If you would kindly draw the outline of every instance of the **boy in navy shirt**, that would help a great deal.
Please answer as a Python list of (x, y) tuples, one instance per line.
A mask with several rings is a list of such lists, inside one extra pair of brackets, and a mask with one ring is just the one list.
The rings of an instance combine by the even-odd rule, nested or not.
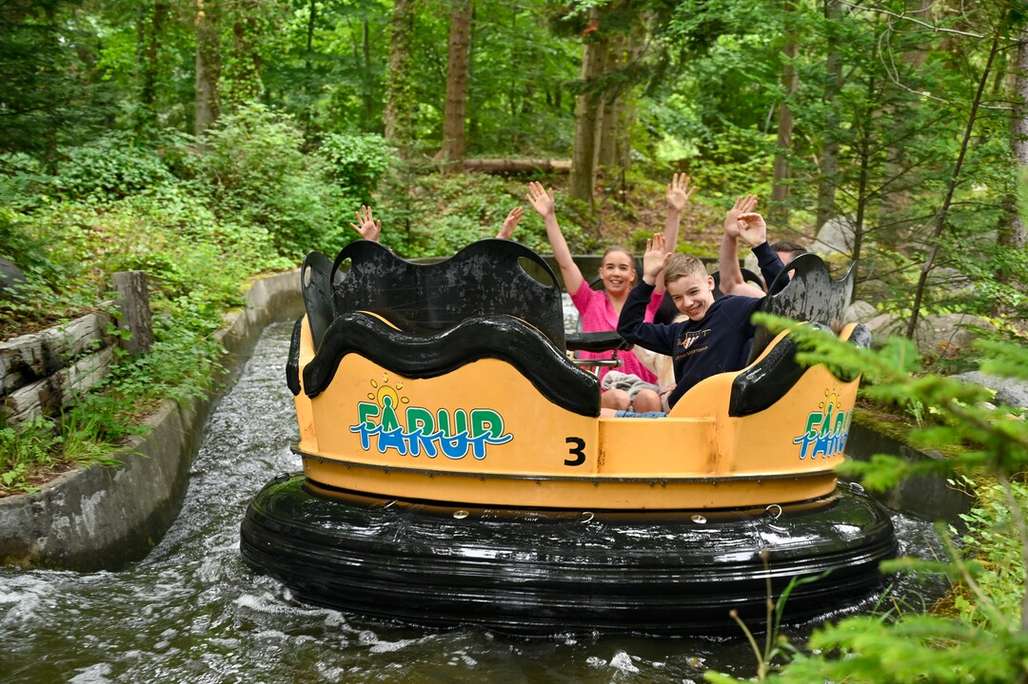
[[(727, 295), (715, 301), (713, 294), (714, 281), (698, 258), (666, 252), (663, 236), (658, 234), (648, 243), (643, 262), (643, 280), (633, 288), (620, 314), (617, 330), (625, 340), (658, 353), (671, 355), (674, 365), (676, 386), (667, 398), (668, 408), (672, 407), (685, 392), (703, 379), (718, 373), (739, 370), (745, 366), (748, 341), (754, 336), (754, 326), (749, 320), (763, 298)], [(752, 247), (761, 265), (764, 277), (770, 282), (785, 267), (766, 241), (766, 226), (760, 214), (729, 212), (726, 222), (726, 235), (735, 234)], [(647, 324), (642, 321), (657, 276), (664, 271), (666, 288), (677, 308), (689, 320), (671, 324)]]

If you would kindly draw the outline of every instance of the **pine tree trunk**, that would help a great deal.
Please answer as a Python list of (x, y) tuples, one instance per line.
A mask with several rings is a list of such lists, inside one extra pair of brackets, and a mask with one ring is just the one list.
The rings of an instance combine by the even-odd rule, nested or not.
[(841, 88), (842, 74), (842, 63), (840, 54), (835, 45), (837, 38), (832, 25), (840, 19), (842, 13), (839, 0), (824, 0), (824, 15), (828, 23), (826, 69), (827, 78), (825, 96), (827, 114), (825, 120), (825, 141), (819, 159), (820, 172), (818, 190), (816, 220), (816, 229), (820, 229), (835, 213), (835, 197), (838, 180), (838, 118), (836, 99)]
[(200, 136), (217, 121), (220, 111), (218, 85), (220, 70), (220, 38), (218, 26), (219, 21), (217, 0), (196, 0), (195, 28), (196, 32), (195, 79), (195, 97), (194, 134)]
[(464, 158), (465, 148), (465, 120), (468, 84), (472, 0), (452, 0), (449, 41), (446, 98), (443, 126), (443, 142), (439, 157), (448, 162), (459, 162)]
[(410, 74), (414, 16), (414, 0), (395, 0), (391, 22), (391, 33), (387, 83), (387, 97), (384, 115), (385, 138), (398, 147), (404, 156), (412, 138), (413, 115), (415, 104)]
[(782, 72), (782, 86), (785, 96), (778, 109), (777, 152), (774, 160), (772, 194), (772, 218), (783, 224), (788, 224), (788, 210), (786, 204), (789, 192), (788, 184), (790, 175), (789, 160), (793, 127), (793, 118), (789, 102), (797, 88), (797, 78), (794, 62), (797, 50), (797, 36), (792, 15), (795, 11), (792, 0), (785, 0), (785, 15), (784, 42), (782, 50), (783, 63)]
[(596, 79), (601, 75), (605, 58), (605, 44), (594, 35), (583, 46), (582, 79), (584, 83), (584, 90), (575, 97), (575, 135), (572, 159), (572, 169), (569, 182), (569, 192), (572, 197), (592, 207), (595, 178), (595, 168), (597, 133), (602, 95), (596, 87)]

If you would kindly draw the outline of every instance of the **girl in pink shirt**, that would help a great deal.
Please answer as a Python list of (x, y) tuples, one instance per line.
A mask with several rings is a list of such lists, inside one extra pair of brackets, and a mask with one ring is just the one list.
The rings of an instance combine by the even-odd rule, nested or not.
[[(528, 199), (533, 208), (543, 217), (548, 238), (567, 290), (579, 312), (583, 332), (604, 332), (616, 330), (621, 309), (637, 279), (634, 260), (625, 249), (617, 247), (608, 249), (604, 254), (599, 271), (603, 286), (603, 290), (592, 290), (572, 257), (555, 215), (555, 202), (552, 190), (548, 191), (538, 182), (529, 183)], [(668, 214), (664, 233), (665, 243), (672, 249), (676, 244), (681, 215), (692, 193), (688, 177), (683, 174), (675, 174), (668, 188)], [(626, 391), (614, 389), (601, 393), (601, 407), (618, 410), (661, 411), (659, 395), (651, 390), (641, 390), (630, 400)], [(623, 372), (634, 374), (648, 382), (656, 382), (655, 376), (643, 366), (632, 351), (618, 353)], [(651, 322), (663, 296), (664, 284), (660, 278), (645, 314), (647, 322)], [(612, 352), (592, 353), (581, 352), (582, 358), (611, 358)], [(600, 367), (600, 378), (608, 371), (607, 367)]]

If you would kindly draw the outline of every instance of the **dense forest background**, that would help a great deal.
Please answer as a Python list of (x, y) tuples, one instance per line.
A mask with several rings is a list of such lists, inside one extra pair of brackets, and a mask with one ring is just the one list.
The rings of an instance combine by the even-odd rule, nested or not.
[[(407, 256), (444, 253), (489, 233), (523, 194), (524, 174), (546, 175), (563, 191), (559, 206), (576, 250), (619, 239), (634, 244), (661, 222), (661, 189), (671, 171), (687, 171), (700, 188), (682, 248), (711, 254), (722, 203), (743, 191), (761, 194), (776, 237), (813, 237), (826, 222), (845, 226), (847, 257), (859, 262), (859, 294), (908, 317), (911, 332), (923, 310), (965, 310), (1024, 319), (1025, 227), (1017, 215), (1017, 177), (1028, 165), (1028, 34), (1023, 3), (1012, 0), (960, 3), (947, 0), (890, 0), (879, 2), (772, 0), (606, 0), (497, 2), (493, 0), (153, 0), (10, 0), (0, 5), (0, 196), (6, 225), (52, 212), (55, 202), (114, 201), (141, 194), (175, 205), (160, 193), (199, 200), (215, 219), (252, 229), (274, 244), (277, 254), (294, 260), (314, 246), (333, 251), (356, 235), (347, 228), (358, 205), (372, 202), (386, 226), (383, 240)], [(541, 225), (529, 216), (518, 239), (543, 247)]]

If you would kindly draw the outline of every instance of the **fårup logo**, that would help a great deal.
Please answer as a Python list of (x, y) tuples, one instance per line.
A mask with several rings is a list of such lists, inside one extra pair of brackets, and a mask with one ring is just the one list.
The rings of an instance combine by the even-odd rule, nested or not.
[(349, 427), (350, 431), (360, 435), (361, 448), (369, 452), (374, 445), (382, 455), (388, 450), (394, 450), (401, 455), (436, 457), (441, 454), (456, 461), (465, 458), (469, 451), (476, 460), (486, 459), (488, 445), (499, 445), (511, 442), (513, 434), (504, 434), (504, 420), (498, 411), (486, 408), (439, 410), (434, 414), (427, 408), (409, 405), (409, 399), (398, 392), (404, 388), (401, 383), (391, 386), (387, 375), (381, 384), (372, 379), (371, 386), (375, 391), (368, 394), (369, 401), (357, 402), (358, 423)]
[(840, 400), (835, 390), (826, 390), (824, 400), (818, 404), (818, 409), (810, 412), (807, 417), (805, 431), (791, 441), (800, 446), (799, 458), (804, 461), (808, 456), (813, 459), (820, 455), (825, 458), (843, 454), (847, 440), (850, 424), (850, 416), (848, 412), (839, 409)]

